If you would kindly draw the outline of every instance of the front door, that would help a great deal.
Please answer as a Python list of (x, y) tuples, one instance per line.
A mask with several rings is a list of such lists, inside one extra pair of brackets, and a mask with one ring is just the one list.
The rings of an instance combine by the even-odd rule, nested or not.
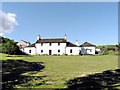
[(52, 53), (52, 50), (49, 50), (49, 55), (53, 54)]

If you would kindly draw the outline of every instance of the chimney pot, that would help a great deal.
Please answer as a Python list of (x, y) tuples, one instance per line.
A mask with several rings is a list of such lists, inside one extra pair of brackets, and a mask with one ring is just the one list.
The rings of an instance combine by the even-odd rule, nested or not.
[(67, 37), (65, 33), (65, 40), (67, 40)]
[(76, 44), (78, 47), (78, 40), (76, 40)]
[(40, 35), (38, 35), (38, 40), (40, 40)]

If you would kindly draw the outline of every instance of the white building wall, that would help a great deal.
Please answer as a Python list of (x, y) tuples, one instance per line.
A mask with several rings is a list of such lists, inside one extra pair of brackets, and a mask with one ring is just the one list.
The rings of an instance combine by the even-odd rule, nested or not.
[[(26, 54), (35, 55), (36, 53), (36, 48), (34, 47), (26, 47), (25, 46), (24, 51)], [(31, 50), (31, 53), (29, 53), (29, 50)]]
[[(66, 47), (66, 54), (69, 55), (79, 55), (81, 48), (82, 47)], [(70, 53), (70, 51), (72, 48), (72, 53)]]
[(95, 47), (81, 47), (82, 51), (81, 49), (82, 53), (83, 54), (95, 54)]
[(102, 51), (99, 49), (101, 48), (99, 48), (94, 49), (98, 52)]
[[(49, 55), (49, 50), (53, 51), (51, 53), (52, 55), (57, 54), (58, 56), (58, 54), (62, 55), (66, 53), (65, 52), (66, 43), (60, 43), (60, 46), (58, 46), (58, 43), (51, 43), (51, 45), (50, 47), (50, 43), (43, 43), (42, 47), (41, 44), (41, 43), (36, 43), (36, 54), (40, 54), (40, 55), (45, 54)], [(43, 50), (42, 54), (41, 51), (41, 50)], [(60, 50), (60, 52), (57, 51)]]
[[(66, 43), (60, 43), (60, 46), (58, 46), (58, 43), (51, 43), (51, 47), (49, 43), (43, 43), (43, 46), (41, 46), (41, 43), (37, 43), (36, 42), (35, 47), (26, 47), (25, 46), (24, 51), (26, 54), (37, 55), (35, 54), (40, 55), (45, 54), (49, 55), (49, 50), (52, 50), (51, 54), (54, 55), (54, 54), (59, 55), (65, 55), (63, 54), (72, 55), (79, 55), (81, 50), (81, 54), (95, 54), (95, 47), (66, 47)], [(72, 53), (70, 53), (70, 51), (72, 48)], [(29, 50), (31, 50), (31, 53), (29, 53)], [(43, 52), (40, 51), (43, 50)], [(60, 50), (60, 52), (57, 51)], [(90, 50), (91, 48), (91, 52)]]

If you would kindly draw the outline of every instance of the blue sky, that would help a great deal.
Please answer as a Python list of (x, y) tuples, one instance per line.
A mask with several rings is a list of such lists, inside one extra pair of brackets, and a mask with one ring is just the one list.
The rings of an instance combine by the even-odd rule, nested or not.
[(93, 44), (98, 45), (118, 44), (118, 3), (116, 2), (106, 2), (100, 3), (102, 2), (98, 2), (82, 3), (84, 2), (75, 3), (71, 2), (71, 3), (66, 2), (62, 3), (49, 3), (35, 2), (37, 3), (30, 2), (32, 3), (27, 2), (22, 3), (18, 2), (19, 3), (8, 2), (10, 3), (2, 3), (2, 10), (7, 13), (15, 13), (16, 15), (16, 19), (19, 25), (14, 27), (14, 31), (10, 34), (4, 34), (3, 36), (8, 38), (13, 39), (16, 41), (24, 40), (33, 43), (37, 40), (37, 35), (40, 34), (42, 39), (43, 38), (64, 38), (65, 33), (67, 36), (68, 41), (75, 43), (77, 39), (80, 45), (86, 41), (87, 41)]

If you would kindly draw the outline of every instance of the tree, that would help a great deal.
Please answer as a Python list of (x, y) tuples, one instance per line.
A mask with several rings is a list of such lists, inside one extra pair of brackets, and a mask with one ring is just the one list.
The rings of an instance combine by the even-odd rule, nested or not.
[(9, 55), (14, 54), (16, 55), (17, 54), (23, 54), (19, 49), (19, 47), (15, 44), (17, 43), (13, 41), (15, 40), (11, 40), (7, 38), (2, 37), (2, 40), (0, 44), (2, 44), (2, 53), (11, 54)]

